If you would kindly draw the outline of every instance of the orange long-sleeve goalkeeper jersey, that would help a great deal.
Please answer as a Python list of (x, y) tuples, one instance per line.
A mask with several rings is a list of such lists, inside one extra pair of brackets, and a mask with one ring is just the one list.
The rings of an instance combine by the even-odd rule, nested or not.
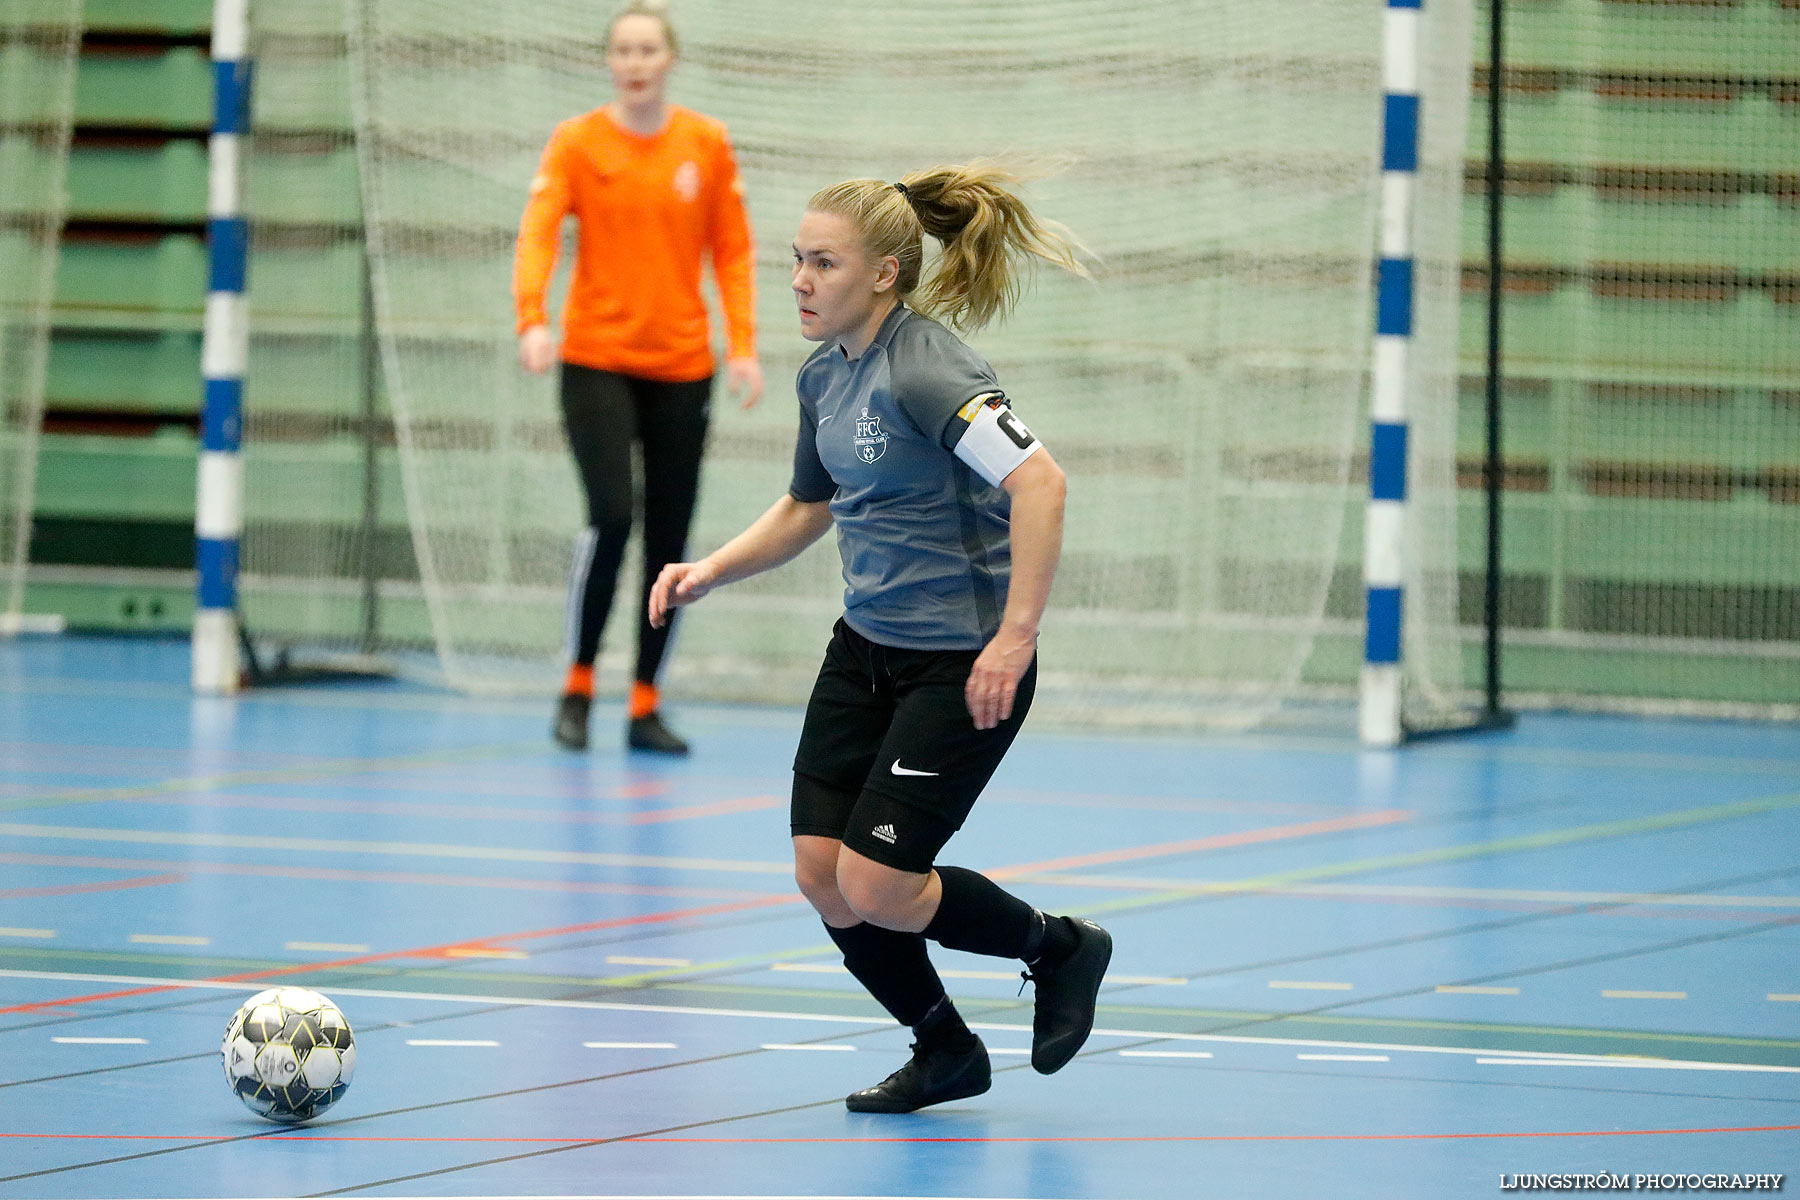
[(598, 109), (561, 123), (549, 139), (522, 218), (515, 256), (514, 289), (519, 331), (547, 322), (546, 294), (557, 256), (561, 222), (570, 213), (578, 219), (578, 249), (563, 319), (562, 359), (570, 363), (662, 381), (700, 380), (714, 370), (701, 284), (703, 258), (709, 251), (724, 310), (730, 358), (754, 356), (753, 247), (734, 156), (723, 124), (686, 108), (672, 106), (664, 129), (648, 137), (631, 133)]

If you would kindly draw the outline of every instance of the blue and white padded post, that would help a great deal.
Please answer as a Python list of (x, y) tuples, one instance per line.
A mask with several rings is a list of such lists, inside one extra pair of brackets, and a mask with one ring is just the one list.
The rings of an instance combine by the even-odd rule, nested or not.
[(248, 56), (248, 0), (215, 0), (211, 43), (215, 93), (214, 125), (209, 144), (208, 232), (210, 272), (202, 342), (203, 405), (202, 437), (197, 476), (196, 531), (197, 607), (192, 639), (192, 686), (197, 693), (235, 693), (240, 685), (237, 603), (237, 584), (244, 478), (240, 455), (243, 387), (248, 341), (246, 296), (248, 223), (242, 213), (241, 156), (249, 125), (251, 66)]
[(1408, 396), (1414, 308), (1413, 213), (1416, 192), (1420, 121), (1418, 53), (1422, 0), (1387, 0), (1384, 15), (1382, 185), (1371, 411), (1370, 490), (1365, 518), (1364, 577), (1366, 600), (1365, 658), (1360, 680), (1359, 733), (1365, 746), (1395, 746), (1402, 740), (1402, 636), (1404, 612), (1404, 553), (1408, 467)]

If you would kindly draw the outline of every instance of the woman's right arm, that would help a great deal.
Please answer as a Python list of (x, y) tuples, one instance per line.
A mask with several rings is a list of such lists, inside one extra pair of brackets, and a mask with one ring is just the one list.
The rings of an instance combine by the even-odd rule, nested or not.
[(716, 587), (758, 574), (788, 562), (819, 539), (833, 523), (828, 501), (804, 502), (785, 494), (747, 529), (720, 548), (697, 562), (666, 564), (651, 589), (647, 614), (652, 627), (663, 627), (672, 609), (694, 603)]
[(554, 364), (557, 348), (548, 324), (546, 297), (557, 254), (561, 223), (571, 209), (571, 191), (564, 163), (563, 130), (559, 127), (545, 148), (537, 174), (533, 178), (516, 245), (513, 284), (521, 366), (539, 374)]

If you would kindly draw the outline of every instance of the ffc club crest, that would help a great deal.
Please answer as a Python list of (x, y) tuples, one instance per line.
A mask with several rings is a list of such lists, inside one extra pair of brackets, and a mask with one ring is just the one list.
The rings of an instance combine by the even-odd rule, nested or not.
[(871, 465), (883, 456), (889, 436), (881, 429), (879, 416), (870, 417), (866, 406), (862, 411), (862, 415), (855, 419), (856, 430), (854, 441), (859, 459)]

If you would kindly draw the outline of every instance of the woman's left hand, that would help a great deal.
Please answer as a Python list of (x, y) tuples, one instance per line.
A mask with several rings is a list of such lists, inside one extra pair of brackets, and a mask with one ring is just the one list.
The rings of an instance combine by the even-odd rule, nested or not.
[(1035, 658), (1036, 638), (1011, 633), (1004, 628), (978, 654), (965, 687), (966, 703), (977, 730), (991, 729), (1010, 717), (1019, 682)]
[(764, 389), (763, 375), (758, 361), (755, 357), (729, 359), (727, 365), (727, 388), (731, 393), (744, 392), (740, 406), (742, 410), (750, 410), (761, 400)]

